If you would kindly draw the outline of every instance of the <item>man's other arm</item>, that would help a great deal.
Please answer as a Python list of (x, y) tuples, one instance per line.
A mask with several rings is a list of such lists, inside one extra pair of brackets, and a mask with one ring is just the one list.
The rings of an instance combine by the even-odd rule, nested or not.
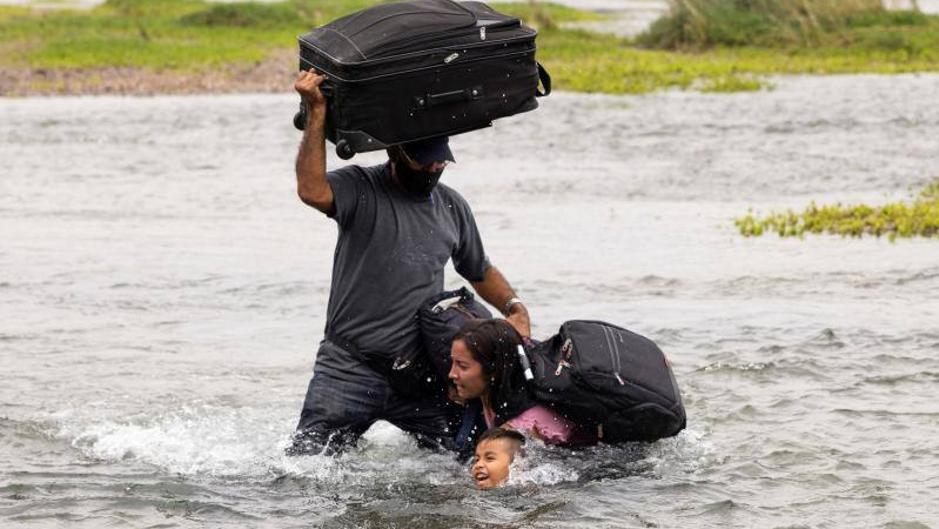
[[(510, 300), (517, 297), (515, 292), (500, 271), (494, 266), (489, 266), (485, 271), (483, 280), (472, 284), (477, 293), (488, 303), (502, 312)], [(513, 303), (505, 315), (508, 322), (524, 337), (530, 337), (530, 318), (526, 307), (521, 303)]]
[(319, 88), (325, 78), (312, 69), (308, 71), (301, 71), (295, 82), (295, 90), (299, 93), (306, 108), (307, 119), (296, 162), (297, 190), (299, 198), (306, 204), (328, 215), (332, 215), (335, 209), (334, 196), (326, 177), (325, 124), (326, 108), (325, 99)]

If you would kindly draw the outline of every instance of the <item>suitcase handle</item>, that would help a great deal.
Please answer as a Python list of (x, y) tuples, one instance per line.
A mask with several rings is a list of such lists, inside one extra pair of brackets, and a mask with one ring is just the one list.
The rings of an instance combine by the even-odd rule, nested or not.
[[(299, 130), (304, 130), (307, 117), (306, 105), (301, 101), (299, 106), (299, 110), (295, 115), (293, 121), (295, 128)], [(328, 100), (332, 98), (334, 93), (334, 88), (327, 78), (320, 86), (320, 90), (323, 96)]]
[(540, 62), (536, 62), (538, 72), (538, 76), (541, 84), (544, 88), (544, 92), (540, 91), (536, 86), (536, 97), (543, 97), (549, 95), (551, 92), (551, 79), (550, 75)]
[(333, 85), (330, 81), (328, 77), (319, 85), (320, 92), (327, 100), (332, 98), (334, 94), (335, 89)]
[(440, 106), (450, 104), (467, 102), (477, 100), (483, 98), (483, 91), (481, 86), (466, 88), (466, 89), (414, 97), (418, 109), (429, 109)]

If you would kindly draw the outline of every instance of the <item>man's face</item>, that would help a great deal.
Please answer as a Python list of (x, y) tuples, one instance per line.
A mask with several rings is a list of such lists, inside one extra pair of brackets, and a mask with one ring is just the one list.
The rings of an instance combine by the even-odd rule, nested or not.
[(422, 164), (411, 158), (405, 154), (404, 161), (408, 168), (414, 171), (435, 174), (441, 172), (448, 165), (448, 161), (445, 160), (441, 161), (435, 161), (428, 164)]
[(475, 461), (471, 469), (471, 474), (477, 487), (484, 490), (494, 488), (505, 482), (509, 476), (510, 466), (517, 448), (517, 443), (511, 439), (500, 438), (483, 440), (476, 446)]
[(408, 191), (415, 195), (423, 197), (427, 196), (437, 184), (447, 163), (443, 161), (422, 164), (409, 157), (402, 148), (396, 157), (395, 166), (396, 175), (399, 183)]

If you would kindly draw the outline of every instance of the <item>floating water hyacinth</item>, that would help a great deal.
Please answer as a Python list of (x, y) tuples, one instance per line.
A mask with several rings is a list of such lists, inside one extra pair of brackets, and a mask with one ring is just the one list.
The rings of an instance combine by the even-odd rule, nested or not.
[(791, 210), (773, 213), (761, 218), (750, 213), (734, 221), (743, 236), (761, 236), (766, 232), (776, 232), (780, 237), (804, 236), (807, 232), (816, 234), (825, 233), (856, 237), (865, 235), (886, 236), (892, 241), (899, 237), (939, 237), (939, 178), (927, 186), (911, 202), (895, 202), (880, 206), (835, 204), (819, 206), (812, 202), (801, 214)]

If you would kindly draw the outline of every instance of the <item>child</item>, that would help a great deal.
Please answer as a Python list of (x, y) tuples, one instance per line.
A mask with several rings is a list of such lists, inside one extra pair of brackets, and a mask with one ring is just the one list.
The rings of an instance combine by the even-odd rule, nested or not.
[(524, 436), (515, 430), (497, 427), (493, 427), (485, 431), (480, 437), (477, 443), (474, 463), (471, 468), (470, 472), (478, 488), (484, 490), (496, 487), (504, 483), (508, 477), (511, 464), (525, 442)]

